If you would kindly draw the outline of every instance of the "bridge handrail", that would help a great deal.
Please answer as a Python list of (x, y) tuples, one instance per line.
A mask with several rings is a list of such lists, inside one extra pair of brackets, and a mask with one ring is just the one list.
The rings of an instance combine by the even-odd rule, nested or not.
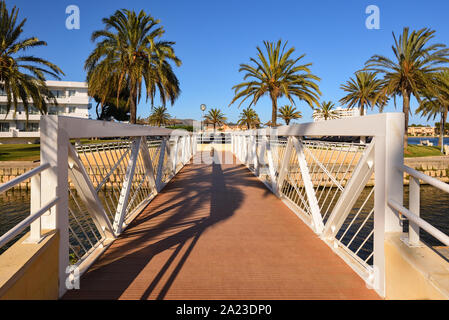
[[(80, 276), (89, 267), (138, 214), (196, 153), (196, 135), (182, 129), (170, 129), (150, 126), (75, 118), (53, 115), (41, 116), (40, 125), (40, 166), (0, 186), (0, 192), (4, 192), (26, 180), (31, 179), (30, 215), (0, 237), (0, 247), (12, 241), (30, 225), (30, 235), (26, 243), (39, 243), (43, 237), (41, 230), (59, 230), (58, 264), (59, 296), (66, 292), (66, 278), (73, 275), (74, 269), (70, 269), (71, 275), (66, 274), (67, 267), (77, 267)], [(88, 144), (80, 144), (80, 138), (118, 138), (114, 141)]]
[(409, 174), (409, 175), (421, 180), (428, 184), (433, 186), (447, 193), (449, 193), (449, 184), (442, 182), (442, 181), (435, 178), (427, 175), (423, 173), (405, 165), (403, 165), (399, 167), (402, 171)]
[(421, 228), (434, 237), (449, 247), (449, 237), (438, 229), (420, 217), (420, 180), (444, 192), (449, 193), (449, 184), (443, 182), (433, 177), (427, 175), (403, 164), (397, 168), (410, 176), (409, 181), (409, 210), (395, 200), (389, 199), (388, 204), (400, 214), (404, 215), (409, 221), (409, 228), (406, 240), (407, 243), (412, 246), (421, 246), (420, 231)]
[(10, 189), (24, 181), (25, 181), (36, 175), (49, 168), (51, 164), (45, 163), (13, 179), (0, 185), (0, 193), (2, 193)]
[(31, 214), (26, 218), (10, 230), (0, 237), (0, 248), (16, 237), (18, 235), (26, 228), (32, 224), (32, 223), (38, 219), (55, 205), (60, 199), (56, 197), (43, 206), (36, 212)]
[[(371, 286), (382, 296), (385, 296), (385, 263), (384, 242), (387, 233), (401, 231), (401, 222), (396, 212), (387, 204), (390, 198), (402, 204), (403, 193), (402, 172), (396, 167), (403, 163), (403, 149), (404, 117), (403, 113), (386, 113), (380, 114), (267, 128), (232, 132), (232, 150), (236, 157), (254, 173), (276, 195), (280, 198)], [(360, 143), (345, 142), (341, 137), (360, 137)], [(373, 183), (373, 188), (364, 193), (365, 188), (369, 183)]]
[(449, 236), (448, 236), (432, 225), (417, 215), (416, 215), (408, 209), (398, 203), (394, 200), (390, 199), (388, 202), (390, 206), (406, 217), (409, 220), (410, 224), (414, 224), (423, 229), (431, 235), (443, 243), (447, 246), (449, 246)]
[[(59, 198), (55, 197), (45, 205), (41, 207), (40, 202), (32, 201), (32, 209), (37, 212), (32, 213), (26, 218), (8, 231), (0, 237), (0, 249), (22, 232), (25, 228), (30, 227), (30, 234), (28, 240), (32, 242), (38, 242), (41, 240), (42, 236), (40, 221), (34, 222), (47, 212), (57, 203)], [(31, 189), (40, 189), (40, 179), (41, 173), (51, 167), (49, 163), (45, 163), (37, 167), (11, 180), (0, 185), (0, 193), (8, 191), (26, 180), (31, 179)]]

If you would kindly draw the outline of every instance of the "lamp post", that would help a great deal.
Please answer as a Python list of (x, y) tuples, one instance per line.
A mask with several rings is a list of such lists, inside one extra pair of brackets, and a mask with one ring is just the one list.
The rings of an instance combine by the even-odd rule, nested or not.
[(205, 104), (201, 104), (200, 106), (201, 112), (202, 110), (201, 126), (201, 142), (203, 139), (203, 127), (204, 111), (206, 110), (206, 106)]

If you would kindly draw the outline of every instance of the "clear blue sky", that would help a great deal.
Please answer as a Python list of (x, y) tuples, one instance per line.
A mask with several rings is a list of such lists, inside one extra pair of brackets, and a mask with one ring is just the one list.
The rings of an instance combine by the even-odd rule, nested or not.
[[(175, 117), (201, 119), (200, 103), (205, 103), (208, 108), (215, 107), (221, 108), (231, 121), (236, 121), (240, 112), (236, 105), (228, 106), (233, 96), (231, 87), (242, 80), (242, 74), (238, 73), (239, 64), (247, 62), (256, 55), (256, 46), (261, 46), (264, 40), (275, 41), (281, 38), (296, 48), (297, 55), (306, 53), (304, 61), (313, 63), (312, 72), (321, 77), (320, 88), (323, 94), (322, 99), (337, 102), (343, 95), (340, 85), (347, 80), (374, 54), (392, 55), (391, 46), (393, 42), (392, 32), (400, 33), (405, 25), (415, 29), (427, 27), (437, 30), (435, 41), (449, 45), (449, 32), (448, 23), (449, 1), (443, 0), (414, 1), (408, 0), (382, 1), (378, 0), (306, 1), (299, 0), (285, 1), (245, 0), (193, 0), (189, 1), (135, 0), (122, 1), (76, 0), (33, 1), (27, 0), (7, 0), (8, 6), (16, 5), (20, 10), (20, 16), (28, 19), (24, 29), (25, 36), (35, 36), (49, 43), (47, 47), (33, 50), (33, 54), (44, 57), (60, 66), (65, 74), (64, 80), (85, 81), (84, 61), (94, 47), (89, 37), (93, 31), (103, 28), (101, 19), (112, 14), (115, 10), (123, 8), (143, 10), (160, 20), (166, 31), (164, 39), (176, 42), (175, 51), (184, 63), (176, 71), (183, 92), (173, 107), (169, 107), (169, 112)], [(79, 30), (67, 30), (65, 26), (66, 17), (65, 8), (73, 4), (80, 8), (81, 24)], [(366, 15), (365, 8), (372, 4), (380, 7), (380, 30), (368, 30), (365, 26)], [(263, 122), (271, 119), (271, 102), (267, 96), (259, 101), (256, 108)], [(311, 108), (299, 100), (297, 105), (305, 117), (298, 122), (311, 122)], [(138, 116), (148, 116), (150, 107), (143, 99), (138, 108)], [(426, 123), (426, 119), (414, 115), (409, 123)], [(394, 111), (393, 101), (385, 111)], [(401, 100), (397, 99), (398, 110), (401, 110)], [(412, 107), (417, 107), (414, 100)]]

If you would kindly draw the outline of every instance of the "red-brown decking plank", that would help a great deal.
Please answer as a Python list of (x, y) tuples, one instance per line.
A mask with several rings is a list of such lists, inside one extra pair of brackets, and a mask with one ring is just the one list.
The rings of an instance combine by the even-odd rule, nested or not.
[(67, 292), (64, 299), (380, 299), (375, 292), (367, 288), (363, 280), (306, 226), (296, 215), (277, 198), (244, 166), (239, 164), (188, 164), (178, 174), (105, 252), (81, 279), (80, 289)]

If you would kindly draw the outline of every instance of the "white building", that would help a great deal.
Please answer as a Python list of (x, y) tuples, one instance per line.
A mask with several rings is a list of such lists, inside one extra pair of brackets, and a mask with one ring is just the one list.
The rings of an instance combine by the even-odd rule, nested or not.
[[(353, 117), (357, 117), (360, 116), (360, 109), (358, 108), (347, 108), (337, 107), (337, 108), (333, 110), (335, 111), (339, 119), (349, 118)], [(320, 117), (316, 117), (318, 118), (314, 118), (314, 122), (321, 121), (325, 120), (324, 119)], [(366, 114), (365, 110), (364, 113), (365, 114)]]
[[(17, 112), (14, 115), (14, 109), (13, 105), (7, 115), (6, 111), (6, 106), (7, 98), (4, 92), (0, 91), (0, 144), (5, 143), (33, 143), (38, 141), (40, 136), (39, 127), (39, 122), (41, 115), (39, 111), (30, 104), (29, 107), (28, 128), (26, 125), (26, 114), (22, 103), (18, 104)], [(48, 114), (53, 115), (61, 115), (82, 118), (89, 118), (88, 111), (90, 108), (87, 83), (83, 82), (57, 81), (46, 81), (48, 87), (52, 91), (56, 98), (58, 105), (48, 105)]]

